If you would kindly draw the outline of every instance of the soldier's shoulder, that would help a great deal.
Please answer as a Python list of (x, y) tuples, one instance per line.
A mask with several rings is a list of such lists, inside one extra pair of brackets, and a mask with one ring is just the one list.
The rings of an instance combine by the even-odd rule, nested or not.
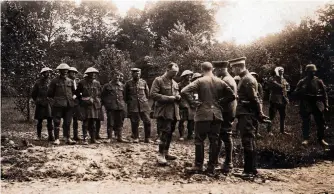
[(141, 78), (138, 80), (142, 83), (146, 84), (147, 83), (146, 80), (145, 80)]

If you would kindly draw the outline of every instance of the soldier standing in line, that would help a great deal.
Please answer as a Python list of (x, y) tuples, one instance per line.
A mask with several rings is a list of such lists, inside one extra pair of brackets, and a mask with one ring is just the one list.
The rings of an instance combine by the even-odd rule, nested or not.
[(324, 139), (325, 122), (324, 115), (324, 111), (328, 110), (329, 105), (328, 104), (328, 99), (327, 95), (326, 88), (322, 80), (315, 76), (317, 69), (314, 64), (310, 64), (306, 66), (306, 70), (307, 76), (299, 81), (294, 92), (300, 99), (300, 113), (302, 120), (302, 125), (303, 137), (304, 141), (301, 143), (304, 145), (308, 145), (309, 141), (310, 117), (312, 114), (317, 126), (317, 134), (318, 142), (323, 146), (327, 148), (328, 144)]
[(73, 112), (74, 102), (74, 98), (73, 100), (75, 90), (73, 81), (67, 77), (67, 73), (70, 68), (67, 64), (63, 63), (56, 68), (59, 72), (60, 75), (52, 80), (48, 88), (47, 94), (49, 98), (53, 99), (52, 113), (54, 125), (54, 130), (55, 138), (54, 145), (60, 145), (59, 137), (60, 123), (63, 117), (63, 129), (65, 140), (67, 144), (73, 144), (77, 143), (70, 138), (70, 128)]
[(125, 98), (125, 92), (124, 85), (120, 80), (123, 75), (121, 72), (117, 71), (115, 74), (114, 79), (112, 80), (108, 83), (103, 86), (101, 97), (103, 106), (104, 106), (107, 112), (107, 129), (108, 143), (112, 142), (111, 141), (112, 135), (112, 130), (115, 132), (116, 136), (118, 142), (128, 142), (122, 138), (122, 133), (123, 125), (126, 113)]
[(50, 141), (54, 141), (53, 131), (52, 118), (51, 106), (49, 100), (47, 96), (47, 90), (50, 83), (50, 74), (49, 72), (53, 70), (47, 67), (43, 67), (40, 73), (41, 74), (41, 78), (34, 84), (32, 91), (32, 98), (34, 101), (36, 106), (35, 111), (35, 117), (34, 117), (37, 121), (37, 132), (38, 140), (41, 140), (42, 136), (41, 137), (43, 120), (45, 119), (47, 120), (48, 140)]
[[(219, 136), (219, 140), (218, 147), (220, 152), (222, 148), (222, 142), (224, 142), (225, 148), (225, 156), (226, 156), (224, 164), (222, 165), (222, 169), (224, 173), (228, 173), (232, 170), (233, 166), (232, 161), (233, 143), (232, 138), (232, 126), (235, 119), (236, 110), (237, 102), (238, 101), (234, 100), (228, 104), (224, 106), (222, 106), (222, 112), (223, 122), (222, 122)], [(213, 63), (215, 70), (217, 73), (217, 77), (221, 78), (233, 91), (236, 96), (237, 94), (237, 86), (235, 81), (231, 75), (229, 74), (227, 69), (230, 62), (226, 61), (214, 61)], [(217, 159), (217, 165), (218, 163), (218, 157)]]
[(140, 119), (143, 121), (144, 125), (145, 139), (145, 143), (151, 143), (150, 138), (151, 134), (150, 107), (148, 101), (149, 93), (149, 89), (146, 81), (140, 78), (141, 72), (140, 68), (131, 68), (133, 79), (127, 82), (125, 86), (125, 97), (127, 105), (128, 111), (129, 116), (131, 121), (132, 134), (134, 143), (139, 143), (139, 131), (138, 131)]
[[(74, 100), (73, 117), (73, 140), (77, 141), (81, 140), (80, 139), (78, 135), (78, 115), (80, 110), (79, 109), (79, 100), (78, 100), (76, 95), (74, 95)], [(70, 67), (69, 72), (68, 70), (69, 76), (68, 74), (69, 79), (73, 80), (75, 91), (77, 88), (77, 80), (76, 76), (78, 72), (76, 68), (74, 67)]]
[(160, 77), (156, 77), (152, 84), (150, 93), (152, 98), (156, 103), (154, 113), (154, 117), (157, 118), (157, 122), (159, 123), (161, 135), (160, 136), (159, 153), (157, 159), (158, 164), (163, 165), (167, 164), (167, 160), (175, 160), (176, 156), (171, 155), (169, 152), (170, 145), (172, 140), (172, 136), (175, 129), (175, 125), (178, 120), (180, 120), (179, 109), (179, 104), (181, 97), (179, 94), (179, 88), (177, 83), (172, 79), (178, 74), (179, 68), (177, 64), (172, 62), (173, 63), (168, 64), (166, 72)]
[[(221, 125), (223, 117), (220, 105), (229, 103), (234, 100), (236, 97), (232, 89), (223, 81), (219, 78), (213, 75), (213, 65), (209, 62), (203, 62), (201, 66), (203, 73), (203, 77), (198, 79), (182, 89), (181, 94), (186, 97), (189, 101), (197, 107), (195, 115), (195, 166), (188, 170), (193, 173), (197, 173), (203, 171), (204, 155), (204, 142), (207, 136), (209, 138), (210, 144), (209, 158), (207, 170), (208, 174), (214, 174), (215, 164), (217, 160), (219, 152), (218, 144)], [(198, 93), (199, 101), (191, 101), (193, 92)]]
[[(183, 141), (184, 139), (184, 122), (188, 121), (187, 122), (188, 135), (187, 138), (188, 140), (192, 138), (194, 127), (194, 123), (192, 115), (192, 110), (187, 100), (183, 98), (182, 97), (179, 105), (180, 115), (180, 120), (178, 124), (178, 127), (180, 136), (179, 140)], [(191, 83), (191, 79), (193, 74), (193, 72), (189, 70), (185, 70), (181, 75), (182, 82), (178, 83), (180, 92), (185, 86), (186, 86)]]
[[(99, 71), (93, 67), (89, 67), (85, 72), (86, 75), (87, 73), (87, 78), (80, 81), (77, 88), (76, 93), (76, 94), (79, 98), (81, 101), (80, 103), (84, 111), (83, 114), (83, 127), (88, 130), (91, 139), (91, 143), (95, 143), (99, 144), (100, 143), (96, 138), (96, 122), (99, 118), (100, 111), (101, 107), (102, 109), (100, 96), (101, 94), (101, 87), (99, 83), (95, 80), (96, 76), (96, 75)], [(86, 141), (85, 137), (83, 141)]]
[(245, 63), (246, 57), (242, 57), (236, 59), (230, 60), (231, 67), (234, 74), (239, 75), (241, 79), (238, 85), (237, 92), (238, 90), (238, 101), (236, 113), (236, 117), (238, 118), (237, 130), (240, 131), (242, 142), (244, 149), (244, 169), (243, 176), (248, 177), (253, 176), (258, 174), (256, 162), (256, 155), (255, 132), (255, 127), (257, 120), (264, 122), (268, 122), (266, 117), (263, 113), (261, 104), (260, 100), (258, 96), (258, 84), (256, 80), (249, 72), (246, 68), (246, 64)]
[[(259, 76), (258, 74), (254, 72), (250, 72), (251, 75), (257, 80), (258, 84), (258, 95), (262, 108), (263, 106), (263, 98), (264, 96), (262, 84), (260, 83)], [(256, 137), (261, 138), (261, 134), (259, 132), (260, 123), (258, 120), (255, 124), (255, 133)]]
[[(270, 98), (269, 117), (272, 122), (275, 117), (276, 113), (278, 110), (280, 117), (280, 132), (283, 134), (289, 135), (288, 134), (285, 130), (285, 124), (286, 108), (289, 101), (287, 94), (290, 88), (289, 84), (286, 80), (283, 75), (284, 71), (283, 67), (276, 67), (275, 69), (275, 73), (276, 75), (270, 78), (268, 82), (268, 88), (270, 92)], [(268, 130), (267, 128), (269, 135), (273, 135), (272, 132), (272, 124), (268, 124)]]

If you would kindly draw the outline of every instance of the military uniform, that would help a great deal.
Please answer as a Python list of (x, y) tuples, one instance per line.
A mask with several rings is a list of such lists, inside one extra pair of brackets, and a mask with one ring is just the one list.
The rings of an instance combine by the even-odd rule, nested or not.
[[(34, 118), (38, 121), (37, 126), (37, 134), (39, 139), (41, 139), (42, 125), (44, 119), (48, 120), (47, 121), (48, 137), (49, 141), (54, 141), (53, 132), (52, 117), (51, 106), (48, 98), (47, 97), (47, 92), (49, 83), (50, 85), (50, 80), (47, 78), (41, 78), (35, 83), (33, 87), (31, 96), (34, 101), (36, 106), (35, 111), (35, 116)], [(43, 68), (41, 74), (42, 73), (44, 72), (43, 69), (45, 68)], [(50, 71), (48, 68), (47, 70), (44, 71)]]
[(63, 129), (63, 136), (68, 139), (70, 139), (70, 128), (72, 117), (74, 104), (73, 95), (75, 90), (73, 80), (70, 79), (66, 77), (59, 76), (51, 81), (51, 82), (48, 89), (48, 97), (52, 99), (53, 99), (52, 114), (54, 123), (54, 127), (55, 139), (59, 141), (59, 130), (60, 126), (61, 118), (63, 118), (63, 124), (64, 122)]
[(109, 139), (111, 138), (112, 134), (111, 128), (112, 129), (116, 132), (118, 140), (122, 140), (122, 130), (125, 117), (126, 113), (125, 94), (125, 91), (124, 84), (120, 82), (115, 81), (107, 83), (103, 86), (101, 98), (102, 98), (102, 102), (107, 112), (107, 134)]
[[(149, 141), (151, 134), (150, 108), (148, 101), (149, 91), (148, 85), (147, 84), (145, 80), (139, 78), (137, 81), (133, 80), (128, 81), (125, 86), (125, 97), (127, 105), (128, 112), (131, 123), (132, 133), (135, 140), (137, 141), (139, 137), (139, 132), (138, 130), (140, 118), (142, 120), (144, 124), (145, 138), (146, 141)], [(136, 69), (132, 71), (140, 71)]]
[[(195, 114), (195, 168), (201, 169), (203, 165), (204, 161), (204, 142), (207, 136), (209, 138), (210, 144), (209, 158), (208, 167), (208, 171), (214, 171), (214, 166), (217, 160), (219, 152), (218, 144), (219, 140), (219, 135), (223, 119), (223, 115), (221, 109), (221, 99), (224, 98), (228, 103), (235, 99), (234, 91), (223, 81), (217, 77), (213, 76), (203, 76), (182, 89), (181, 94), (185, 96), (190, 100), (193, 91), (198, 93), (199, 101)], [(212, 64), (207, 62), (208, 66)], [(194, 104), (194, 101), (189, 103)], [(207, 64), (205, 62), (202, 66)]]
[[(78, 131), (78, 117), (80, 113), (79, 104), (79, 100), (75, 95), (73, 99), (74, 99), (73, 116), (73, 139), (77, 141), (79, 140)], [(69, 76), (69, 79), (73, 80), (75, 91), (77, 88), (77, 84), (79, 80), (74, 77)], [(77, 69), (75, 67), (71, 67), (69, 70), (69, 72), (78, 73)]]
[[(96, 136), (95, 134), (96, 139), (101, 139), (100, 135), (101, 123), (103, 120), (104, 122), (104, 112), (102, 106), (101, 109), (100, 108), (98, 119), (96, 121)], [(99, 81), (95, 80), (96, 81), (101, 85)], [(102, 89), (101, 90), (102, 92)]]
[[(244, 150), (244, 173), (248, 175), (250, 174), (257, 175), (256, 158), (256, 154), (255, 131), (255, 126), (259, 118), (263, 116), (262, 108), (260, 100), (258, 94), (258, 83), (256, 79), (246, 70), (239, 74), (241, 79), (239, 83), (237, 88), (238, 96), (238, 102), (236, 112), (236, 116), (238, 119), (237, 130), (240, 131), (243, 146)], [(240, 58), (229, 61), (231, 65), (238, 65), (242, 64), (245, 65), (245, 58)]]
[[(302, 125), (303, 137), (306, 142), (309, 138), (310, 121), (310, 117), (312, 114), (317, 125), (317, 135), (318, 141), (324, 145), (326, 145), (326, 142), (322, 142), (324, 139), (325, 122), (324, 115), (324, 110), (328, 108), (328, 99), (327, 95), (326, 88), (322, 80), (315, 76), (311, 78), (310, 77), (306, 77), (299, 81), (294, 92), (294, 93), (300, 97), (300, 113), (302, 120)], [(316, 70), (315, 66), (308, 65), (307, 69)]]
[[(98, 142), (96, 140), (96, 124), (97, 120), (99, 120), (101, 108), (102, 109), (100, 95), (101, 97), (101, 87), (98, 81), (87, 78), (83, 80), (78, 83), (78, 87), (76, 91), (76, 95), (80, 97), (81, 102), (80, 103), (84, 111), (82, 116), (83, 122), (83, 127), (88, 130), (91, 140), (92, 143)], [(86, 138), (85, 136), (84, 139)]]
[[(287, 93), (289, 86), (289, 85), (285, 78), (282, 78), (276, 75), (276, 76), (270, 78), (268, 82), (268, 88), (270, 91), (270, 97), (269, 102), (270, 100), (269, 114), (270, 120), (274, 120), (277, 111), (279, 112), (280, 118), (280, 132), (283, 133), (285, 132), (285, 123), (286, 111), (286, 107), (289, 102), (288, 95), (287, 97)], [(272, 124), (268, 124), (268, 132), (271, 132), (272, 128)]]
[[(262, 84), (258, 82), (258, 86), (257, 84), (258, 90), (258, 96), (261, 106), (261, 110), (263, 106), (263, 100), (264, 94)], [(260, 132), (259, 134), (260, 123), (261, 122), (257, 121), (255, 123), (255, 133), (257, 137), (261, 137)], [(250, 72), (251, 75), (254, 76), (257, 81), (258, 81), (258, 74), (254, 72)]]
[[(187, 121), (187, 125), (188, 133), (187, 137), (189, 140), (192, 136), (194, 129), (194, 108), (190, 106), (186, 99), (182, 98), (181, 99), (180, 104), (179, 109), (180, 107), (180, 120), (178, 125), (180, 136), (182, 139), (184, 135), (184, 122)], [(184, 80), (178, 84), (179, 86), (180, 91), (186, 86), (191, 83), (190, 81), (186, 80)]]
[[(153, 117), (157, 118), (157, 122), (159, 123), (160, 130), (161, 136), (160, 134), (159, 154), (165, 159), (176, 159), (173, 157), (169, 157), (170, 155), (168, 153), (170, 145), (172, 139), (172, 135), (175, 129), (175, 125), (178, 120), (180, 120), (179, 109), (179, 101), (174, 98), (179, 95), (179, 87), (177, 83), (172, 79), (167, 76), (167, 72), (165, 74), (159, 77), (155, 78), (152, 84), (150, 95), (155, 102), (155, 107)], [(173, 67), (177, 72), (178, 68), (175, 63)]]
[[(238, 101), (234, 100), (233, 101), (227, 104), (222, 106), (222, 110), (223, 120), (220, 131), (219, 138), (218, 146), (219, 150), (220, 151), (222, 147), (222, 142), (224, 142), (225, 148), (225, 153), (226, 157), (224, 162), (223, 169), (227, 171), (231, 169), (233, 165), (232, 164), (233, 140), (232, 142), (232, 126), (235, 119), (237, 102)], [(235, 81), (233, 77), (227, 72), (227, 68), (229, 63), (225, 61), (214, 61), (213, 64), (215, 68), (226, 68), (226, 72), (224, 72), (220, 75), (219, 75), (224, 82), (232, 89), (235, 95), (237, 94), (237, 86)]]

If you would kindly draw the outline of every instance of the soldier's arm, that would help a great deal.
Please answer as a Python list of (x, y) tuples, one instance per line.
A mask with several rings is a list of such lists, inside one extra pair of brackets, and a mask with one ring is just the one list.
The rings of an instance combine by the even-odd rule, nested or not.
[(258, 95), (257, 84), (259, 84), (255, 81), (249, 80), (247, 83), (246, 89), (247, 89), (248, 98), (251, 104), (254, 104), (255, 110), (260, 117), (264, 116), (263, 115), (262, 107), (261, 102)]
[(328, 108), (329, 106), (328, 101), (328, 97), (326, 87), (323, 81), (321, 79), (320, 82), (320, 87), (322, 88), (323, 102), (325, 106), (325, 108)]
[(305, 86), (303, 80), (300, 80), (297, 84), (297, 85), (293, 93), (294, 96), (298, 96), (302, 95), (303, 91), (304, 93)]
[(37, 99), (38, 93), (38, 85), (36, 82), (33, 87), (31, 96), (34, 101), (38, 100)]
[(48, 88), (47, 95), (49, 98), (53, 98), (55, 94), (55, 90), (56, 84), (54, 80), (52, 80)]
[(148, 99), (150, 95), (150, 93), (149, 88), (147, 83), (146, 82), (145, 80), (145, 94)]
[(220, 103), (221, 105), (230, 103), (231, 102), (236, 99), (236, 96), (233, 90), (226, 82), (222, 81), (223, 86), (223, 90), (221, 96), (223, 97), (220, 99)]
[(274, 78), (270, 78), (268, 84), (269, 88), (282, 88), (285, 86), (282, 84), (277, 82)]
[(155, 101), (160, 102), (174, 102), (175, 98), (174, 96), (169, 96), (161, 94), (160, 93), (160, 88), (161, 86), (158, 79), (157, 78), (153, 81), (150, 93), (151, 98)]
[(199, 80), (195, 80), (197, 81), (192, 82), (186, 86), (181, 90), (181, 96), (185, 98), (189, 103), (193, 105), (195, 102), (192, 96), (192, 93), (196, 92), (198, 90), (199, 84)]

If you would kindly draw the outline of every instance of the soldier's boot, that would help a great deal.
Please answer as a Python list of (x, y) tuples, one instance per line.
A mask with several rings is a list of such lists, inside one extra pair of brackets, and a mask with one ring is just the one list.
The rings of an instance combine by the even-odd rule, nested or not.
[(180, 120), (179, 123), (178, 127), (179, 133), (179, 139), (180, 141), (184, 141), (184, 129), (185, 131), (184, 127), (184, 123), (185, 121), (184, 120)]
[(280, 121), (280, 130), (281, 134), (287, 135), (291, 135), (289, 133), (285, 131), (285, 125), (284, 120), (282, 121)]
[(55, 139), (53, 135), (53, 130), (51, 129), (52, 130), (48, 129), (48, 141), (53, 142), (51, 141), (55, 141)]
[(166, 161), (165, 155), (166, 154), (162, 153), (159, 152), (157, 156), (157, 163), (160, 165), (166, 165), (167, 163), (167, 159)]
[(95, 129), (95, 137), (97, 140), (102, 139), (100, 135), (100, 128), (98, 125)]
[(272, 123), (268, 123), (267, 127), (267, 131), (269, 136), (273, 136), (272, 129)]
[(52, 143), (55, 145), (59, 145), (60, 144), (59, 135), (59, 131), (60, 131), (59, 127), (55, 127), (54, 130), (55, 141)]
[(151, 138), (151, 123), (144, 123), (144, 128), (145, 138), (144, 142), (147, 143), (152, 143)]
[(73, 118), (73, 140), (78, 141), (80, 140), (78, 133), (78, 120), (75, 118)]
[(190, 120), (189, 119), (187, 125), (188, 131), (187, 136), (187, 140), (189, 140), (193, 139), (194, 125), (194, 121)]
[(88, 142), (87, 137), (84, 137), (82, 143), (84, 145), (88, 145)]
[(165, 156), (166, 160), (175, 160), (178, 158), (175, 156), (170, 154), (168, 150), (166, 150), (165, 153), (166, 153)]
[(94, 127), (90, 129), (89, 128), (90, 139), (91, 137), (90, 142), (92, 144), (98, 144), (101, 143), (97, 140), (96, 140), (95, 134), (96, 135), (95, 127)]
[(117, 141), (120, 142), (124, 143), (128, 143), (130, 141), (127, 141), (127, 140), (123, 138), (122, 131), (123, 133), (123, 128), (121, 127), (117, 129)]
[(42, 130), (42, 122), (40, 121), (38, 121), (37, 126), (37, 139), (40, 140), (42, 139), (42, 134), (41, 136)]
[(139, 122), (131, 122), (132, 133), (133, 139), (133, 143), (138, 143), (139, 141), (139, 130), (138, 132), (139, 128), (138, 130), (139, 126)]
[(225, 161), (222, 166), (222, 172), (225, 173), (230, 173), (232, 171), (233, 167), (232, 161), (233, 147), (233, 143), (231, 135), (229, 134), (226, 138), (224, 142), (225, 142)]
[(200, 173), (204, 172), (203, 171), (204, 154), (204, 145), (195, 145), (195, 165), (193, 167), (189, 168), (186, 169), (187, 173), (195, 174)]
[(107, 128), (107, 138), (106, 143), (111, 143), (112, 135), (112, 130), (109, 128)]
[(76, 143), (77, 142), (71, 139), (72, 138), (67, 138), (66, 141), (67, 144), (70, 145), (75, 145)]
[[(208, 166), (206, 170), (207, 173), (210, 174), (214, 174), (214, 172), (217, 160), (218, 160), (219, 150), (218, 145), (218, 141), (214, 142), (210, 142), (210, 144), (209, 149), (210, 149), (209, 153), (209, 157)], [(203, 159), (204, 157), (204, 152), (203, 154)]]

